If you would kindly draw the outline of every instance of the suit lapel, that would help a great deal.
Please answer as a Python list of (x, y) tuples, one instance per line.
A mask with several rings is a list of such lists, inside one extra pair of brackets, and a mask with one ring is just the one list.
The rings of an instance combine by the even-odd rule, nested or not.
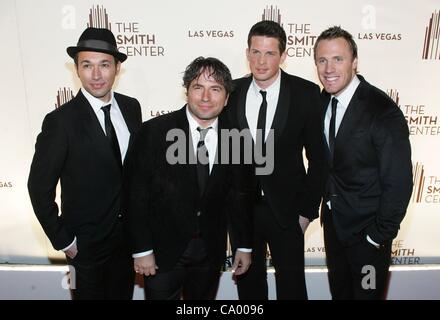
[(124, 99), (117, 93), (115, 93), (115, 98), (117, 101), (119, 107), (123, 116), (125, 122), (130, 133), (131, 134), (136, 131), (137, 125), (136, 119), (133, 113), (130, 112), (130, 108), (129, 103), (126, 99)]
[[(288, 77), (286, 73), (282, 70), (280, 70), (281, 74), (281, 79), (279, 95), (278, 102), (273, 120), (271, 126), (274, 131), (275, 142), (279, 138), (283, 131), (285, 127), (289, 110), (290, 100), (291, 102), (292, 89), (289, 85)], [(249, 125), (246, 118), (246, 101), (248, 89), (252, 82), (252, 75), (251, 77), (246, 78), (244, 84), (240, 86), (240, 90), (237, 94), (237, 117), (240, 130), (245, 129), (249, 129)]]
[(219, 179), (224, 178), (225, 170), (225, 165), (220, 163), (221, 161), (222, 150), (221, 139), (221, 129), (225, 129), (226, 128), (223, 117), (219, 117), (218, 122), (218, 127), (217, 138), (218, 140), (216, 152), (215, 162), (212, 169), (205, 189), (204, 196), (210, 193), (212, 188), (213, 188), (218, 180)]
[(195, 195), (199, 195), (199, 189), (197, 175), (196, 160), (194, 152), (194, 147), (188, 121), (186, 114), (186, 105), (176, 112), (177, 120), (177, 128), (182, 130), (185, 134), (186, 140), (186, 163), (179, 166), (181, 170), (178, 172), (183, 176), (181, 176), (183, 181), (189, 181), (188, 185), (192, 185), (196, 186), (191, 193)]
[(325, 118), (330, 100), (331, 96), (326, 92), (323, 90), (321, 94), (321, 104), (322, 108), (321, 117), (321, 130), (325, 144), (326, 148), (325, 149), (328, 161), (332, 166), (332, 161), (329, 147), (327, 138), (325, 134)]
[(279, 94), (278, 102), (273, 120), (271, 127), (274, 131), (274, 135), (275, 141), (280, 137), (283, 131), (286, 124), (291, 99), (292, 91), (292, 86), (289, 86), (288, 78), (285, 72), (280, 69), (281, 75), (281, 80)]
[(239, 128), (240, 130), (245, 129), (249, 129), (249, 126), (246, 117), (246, 103), (247, 93), (250, 85), (252, 81), (252, 76), (249, 76), (249, 77), (245, 79), (244, 84), (240, 87), (239, 91), (240, 90), (237, 94), (238, 99), (237, 104), (237, 111), (236, 109)]
[[(125, 99), (123, 99), (121, 95), (115, 92), (114, 96), (118, 104), (119, 108), (121, 112), (128, 129), (131, 135), (135, 132), (138, 127), (137, 121), (136, 117), (134, 113), (130, 112), (131, 108), (130, 109), (129, 102)], [(129, 139), (129, 147), (131, 144), (133, 139)]]
[(78, 100), (74, 102), (77, 104), (80, 114), (82, 130), (80, 132), (86, 136), (87, 136), (90, 141), (94, 141), (99, 146), (99, 150), (103, 151), (103, 158), (113, 162), (114, 166), (118, 168), (118, 172), (121, 172), (121, 166), (116, 159), (113, 153), (112, 148), (98, 119), (95, 112), (90, 104), (80, 90), (77, 95), (74, 99)]
[(362, 116), (363, 102), (364, 91), (367, 89), (365, 81), (361, 81), (352, 98), (348, 106), (338, 130), (335, 141), (335, 156), (337, 153), (338, 145), (349, 139), (353, 131), (356, 127), (361, 116)]
[(83, 128), (83, 133), (87, 134), (91, 139), (96, 139), (96, 138), (100, 139), (104, 143), (108, 144), (107, 139), (101, 125), (93, 109), (81, 91), (79, 91), (75, 98), (75, 103), (78, 107), (80, 114), (81, 120), (81, 124)]

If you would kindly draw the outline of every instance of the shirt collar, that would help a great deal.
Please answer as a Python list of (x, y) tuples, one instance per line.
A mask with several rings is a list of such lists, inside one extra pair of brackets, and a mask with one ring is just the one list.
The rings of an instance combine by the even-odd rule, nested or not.
[(255, 78), (253, 78), (251, 86), (253, 91), (256, 96), (260, 96), (260, 90), (268, 92), (267, 93), (267, 97), (271, 96), (276, 95), (278, 94), (280, 89), (281, 75), (281, 71), (279, 68), (277, 77), (275, 81), (270, 86), (265, 89), (260, 88), (256, 82)]
[[(359, 78), (355, 75), (347, 87), (336, 97), (341, 106), (345, 108), (347, 108), (360, 82)], [(332, 94), (332, 98), (334, 97)]]
[(81, 91), (85, 97), (92, 107), (96, 114), (103, 106), (110, 104), (115, 105), (114, 100), (114, 93), (115, 92), (111, 91), (111, 98), (109, 102), (105, 103), (101, 100), (93, 96), (83, 88), (81, 88)]
[[(186, 107), (186, 115), (188, 120), (190, 132), (192, 133), (197, 132), (197, 128), (200, 127), (200, 126), (188, 109), (188, 104)], [(210, 126), (212, 128), (217, 132), (218, 128), (218, 116)]]

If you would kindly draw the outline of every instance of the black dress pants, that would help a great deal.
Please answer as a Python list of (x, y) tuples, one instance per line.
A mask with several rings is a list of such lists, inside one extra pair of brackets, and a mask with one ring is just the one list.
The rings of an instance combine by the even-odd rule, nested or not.
[(240, 300), (268, 300), (267, 270), (266, 261), (267, 244), (269, 246), (273, 265), (275, 270), (276, 290), (277, 299), (282, 300), (307, 300), (307, 294), (304, 267), (304, 237), (300, 226), (297, 220), (288, 227), (284, 228), (279, 225), (265, 198), (257, 203), (254, 209), (254, 237), (251, 266), (247, 272), (237, 278), (238, 295)]
[(213, 264), (203, 239), (199, 237), (190, 240), (186, 249), (173, 269), (169, 271), (161, 272), (160, 265), (155, 275), (144, 277), (145, 289), (145, 295), (147, 300), (211, 300), (215, 299), (217, 293), (220, 276), (220, 267)]
[(384, 298), (384, 294), (388, 282), (389, 268), (391, 260), (391, 242), (383, 245), (378, 249), (366, 239), (366, 235), (362, 234), (358, 242), (350, 245), (346, 245), (342, 244), (338, 237), (334, 227), (332, 213), (330, 209), (326, 206), (324, 225), (324, 239), (330, 289), (333, 300), (374, 300)]
[(131, 300), (133, 296), (134, 280), (133, 260), (129, 251), (123, 230), (122, 222), (118, 221), (112, 236), (99, 244), (91, 245), (85, 245), (82, 237), (77, 237), (78, 255), (73, 259), (67, 258), (70, 271), (70, 284), (73, 300)]

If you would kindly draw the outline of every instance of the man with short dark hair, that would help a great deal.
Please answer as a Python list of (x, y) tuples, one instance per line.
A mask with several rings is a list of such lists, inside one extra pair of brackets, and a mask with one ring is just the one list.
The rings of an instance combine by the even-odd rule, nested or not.
[[(112, 91), (113, 84), (127, 56), (117, 50), (115, 37), (109, 29), (87, 28), (82, 34), (76, 46), (67, 48), (67, 53), (74, 59), (77, 74), (82, 84), (82, 88), (72, 100), (46, 115), (42, 127), (42, 131), (38, 136), (28, 182), (29, 193), (35, 213), (54, 248), (65, 252), (68, 263), (74, 267), (71, 277), (71, 286), (74, 299), (131, 299), (133, 292), (134, 273), (131, 266), (131, 259), (124, 230), (125, 213), (122, 206), (122, 189), (123, 164), (129, 145), (130, 135), (134, 134), (141, 125), (141, 110), (139, 102), (135, 99)], [(61, 215), (55, 201), (56, 187), (59, 180), (61, 185)]]
[[(247, 54), (251, 75), (234, 81), (236, 88), (230, 98), (227, 110), (233, 125), (240, 130), (249, 129), (255, 142), (255, 151), (257, 155), (260, 151), (273, 161), (273, 172), (261, 175), (257, 173), (258, 163), (255, 164), (255, 173), (253, 180), (254, 203), (253, 207), (254, 227), (254, 238), (252, 256), (252, 265), (247, 273), (237, 278), (239, 299), (268, 299), (266, 260), (267, 244), (269, 246), (275, 273), (277, 299), (307, 299), (304, 269), (304, 233), (310, 221), (317, 218), (323, 179), (322, 169), (324, 161), (323, 142), (319, 124), (319, 88), (316, 84), (289, 74), (280, 69), (286, 58), (286, 33), (280, 25), (272, 21), (262, 21), (255, 24), (249, 32)], [(309, 168), (305, 169), (303, 155), (304, 148)], [(274, 148), (267, 148), (271, 143)]]
[[(221, 268), (225, 262), (227, 226), (230, 225), (236, 247), (233, 271), (238, 275), (245, 273), (250, 264), (250, 219), (248, 211), (249, 194), (246, 188), (246, 171), (244, 165), (231, 163), (232, 153), (240, 151), (222, 143), (222, 131), (229, 129), (228, 121), (221, 115), (232, 88), (232, 79), (228, 69), (219, 59), (198, 57), (186, 68), (183, 78), (188, 103), (180, 110), (146, 121), (135, 139), (128, 165), (128, 217), (135, 271), (144, 276), (146, 299), (186, 300), (215, 299)], [(230, 155), (229, 159), (224, 159), (225, 153)], [(176, 164), (175, 157), (180, 158)]]
[(315, 44), (315, 62), (319, 78), (323, 85), (321, 130), (327, 141), (325, 149), (327, 155), (325, 192), (321, 208), (321, 219), (323, 226), (330, 288), (333, 299), (378, 299), (383, 298), (388, 277), (388, 271), (391, 260), (391, 247), (407, 208), (412, 190), (412, 168), (408, 126), (400, 109), (384, 92), (373, 86), (357, 73), (357, 47), (351, 34), (339, 27), (331, 27), (320, 34)]

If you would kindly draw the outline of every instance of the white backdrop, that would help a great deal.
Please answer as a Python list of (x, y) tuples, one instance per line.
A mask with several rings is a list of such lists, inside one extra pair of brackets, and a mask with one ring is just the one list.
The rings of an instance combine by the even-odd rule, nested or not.
[[(197, 56), (216, 56), (228, 65), (234, 77), (239, 77), (249, 72), (245, 57), (246, 41), (249, 28), (265, 14), (272, 13), (279, 18), (288, 36), (288, 57), (283, 67), (286, 71), (318, 83), (313, 60), (313, 44), (320, 32), (331, 25), (340, 25), (352, 33), (359, 47), (359, 71), (368, 81), (386, 91), (399, 103), (410, 124), (415, 180), (414, 195), (400, 232), (394, 243), (394, 264), (415, 264), (440, 262), (440, 234), (437, 230), (440, 222), (440, 171), (439, 167), (440, 101), (439, 79), (440, 71), (440, 27), (439, 18), (440, 4), (438, 0), (425, 0), (406, 2), (395, 0), (318, 1), (264, 0), (242, 1), (225, 0), (218, 2), (191, 0), (180, 2), (165, 0), (154, 2), (135, 0), (119, 2), (104, 0), (98, 1), (78, 0), (73, 3), (51, 0), (2, 0), (0, 4), (0, 28), (2, 72), (0, 79), (0, 263), (50, 263), (49, 258), (61, 256), (52, 249), (34, 216), (27, 192), (26, 184), (36, 136), (39, 132), (44, 115), (56, 108), (57, 96), (62, 89), (76, 94), (80, 84), (76, 77), (73, 62), (65, 52), (66, 47), (76, 44), (79, 36), (89, 22), (98, 27), (98, 21), (105, 21), (117, 37), (120, 50), (129, 54), (116, 85), (116, 91), (137, 97), (141, 103), (144, 120), (180, 108), (185, 102), (181, 81), (182, 71)], [(307, 264), (324, 264), (322, 232), (317, 220), (307, 231), (305, 252)], [(97, 12), (103, 19), (97, 20)]]

